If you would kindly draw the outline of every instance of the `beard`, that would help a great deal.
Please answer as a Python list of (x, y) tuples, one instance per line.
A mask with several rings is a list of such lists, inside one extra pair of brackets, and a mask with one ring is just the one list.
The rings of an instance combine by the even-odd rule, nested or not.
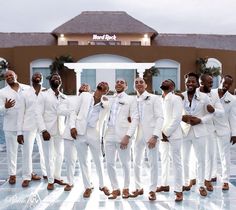
[(160, 88), (164, 91), (168, 91), (169, 90), (169, 86), (165, 85), (161, 85)]
[(52, 89), (56, 89), (60, 86), (60, 82), (57, 80), (52, 80), (51, 82), (50, 80), (50, 85)]

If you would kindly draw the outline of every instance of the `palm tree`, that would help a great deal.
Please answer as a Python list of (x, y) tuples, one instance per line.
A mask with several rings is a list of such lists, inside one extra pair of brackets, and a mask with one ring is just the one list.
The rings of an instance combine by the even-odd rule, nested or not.
[(221, 73), (221, 68), (219, 67), (206, 67), (207, 61), (208, 63), (208, 58), (206, 57), (203, 58), (201, 57), (196, 60), (197, 69), (196, 73), (200, 75), (200, 74), (204, 74), (206, 73), (210, 74), (215, 77), (219, 76)]

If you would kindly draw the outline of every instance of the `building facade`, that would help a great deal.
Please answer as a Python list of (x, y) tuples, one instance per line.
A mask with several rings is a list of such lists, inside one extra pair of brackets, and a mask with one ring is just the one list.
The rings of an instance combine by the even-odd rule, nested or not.
[[(56, 57), (64, 56), (68, 55), (72, 57), (75, 63), (81, 64), (79, 75), (74, 69), (66, 69), (61, 71), (64, 92), (68, 94), (75, 94), (80, 82), (88, 82), (94, 90), (97, 83), (103, 80), (108, 81), (113, 91), (115, 80), (121, 77), (127, 79), (129, 88), (128, 93), (133, 94), (133, 81), (137, 74), (142, 76), (145, 71), (140, 64), (145, 63), (153, 64), (158, 69), (159, 75), (148, 78), (149, 90), (160, 94), (160, 84), (162, 80), (169, 78), (176, 82), (176, 88), (180, 90), (184, 90), (184, 82), (183, 78), (185, 74), (191, 71), (196, 71), (196, 60), (200, 58), (208, 58), (207, 66), (212, 67), (220, 67), (222, 74), (229, 74), (236, 78), (236, 36), (232, 35), (214, 35), (192, 34), (160, 34), (155, 30), (130, 16), (124, 12), (99, 12), (83, 12), (79, 15), (58, 27), (50, 33), (0, 33), (0, 59), (5, 61), (16, 71), (19, 81), (25, 83), (30, 84), (30, 79), (32, 74), (37, 71), (41, 71), (45, 78), (50, 74), (50, 66)], [(48, 80), (44, 79), (44, 86), (49, 87)], [(215, 87), (219, 82), (219, 78), (215, 77)], [(4, 87), (4, 82), (1, 80), (0, 85)], [(236, 88), (236, 84), (234, 84), (232, 91)], [(87, 68), (87, 64), (94, 64)], [(108, 66), (105, 64), (113, 64)]]

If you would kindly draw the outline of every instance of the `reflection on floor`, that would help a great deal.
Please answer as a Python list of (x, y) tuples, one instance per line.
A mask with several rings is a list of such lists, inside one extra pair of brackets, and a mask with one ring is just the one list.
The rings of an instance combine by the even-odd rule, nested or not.
[[(198, 188), (195, 186), (188, 192), (184, 192), (184, 201), (180, 203), (174, 202), (174, 193), (173, 191), (166, 193), (157, 193), (157, 201), (151, 202), (148, 199), (148, 165), (145, 161), (142, 177), (145, 192), (144, 195), (134, 198), (125, 199), (119, 198), (115, 200), (108, 200), (107, 197), (98, 190), (98, 181), (93, 163), (91, 168), (92, 180), (94, 187), (93, 193), (89, 199), (85, 199), (82, 195), (84, 190), (80, 173), (78, 167), (76, 171), (76, 183), (70, 192), (65, 192), (62, 186), (55, 185), (55, 190), (49, 191), (46, 189), (47, 185), (46, 181), (42, 180), (38, 181), (32, 181), (27, 189), (21, 187), (22, 178), (21, 177), (21, 153), (18, 158), (19, 166), (17, 177), (17, 183), (13, 186), (8, 184), (4, 179), (7, 179), (6, 157), (6, 153), (1, 151), (0, 156), (0, 183), (0, 209), (10, 209), (14, 210), (23, 209), (37, 209), (41, 210), (45, 209), (50, 210), (57, 209), (66, 210), (72, 209), (85, 210), (105, 210), (103, 209), (112, 210), (112, 209), (119, 210), (159, 210), (170, 209), (193, 210), (197, 209), (201, 210), (205, 209), (210, 210), (236, 210), (236, 146), (233, 146), (231, 152), (232, 154), (230, 190), (224, 193), (221, 189), (220, 175), (214, 186), (214, 191), (209, 193), (207, 197), (201, 197), (198, 192)], [(34, 154), (34, 171), (40, 174), (38, 153)], [(120, 184), (122, 184), (122, 173), (119, 162), (117, 164), (118, 170), (118, 174), (120, 178)], [(105, 181), (108, 186), (110, 186), (109, 180), (105, 169)], [(62, 174), (64, 179), (66, 180), (65, 176), (66, 174), (65, 167), (64, 165)], [(132, 182), (131, 186), (131, 190), (135, 188)], [(133, 171), (132, 173), (131, 182), (133, 181)]]

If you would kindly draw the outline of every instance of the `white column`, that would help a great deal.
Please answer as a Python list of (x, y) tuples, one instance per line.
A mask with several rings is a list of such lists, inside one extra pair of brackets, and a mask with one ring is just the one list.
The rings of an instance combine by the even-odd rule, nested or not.
[(145, 70), (146, 69), (141, 68), (143, 69), (139, 68), (138, 67), (137, 71), (139, 75), (140, 78), (144, 78), (143, 77)]
[(81, 86), (81, 77), (82, 69), (80, 68), (75, 68), (74, 71), (76, 74), (76, 95), (78, 95), (78, 91), (80, 86)]

